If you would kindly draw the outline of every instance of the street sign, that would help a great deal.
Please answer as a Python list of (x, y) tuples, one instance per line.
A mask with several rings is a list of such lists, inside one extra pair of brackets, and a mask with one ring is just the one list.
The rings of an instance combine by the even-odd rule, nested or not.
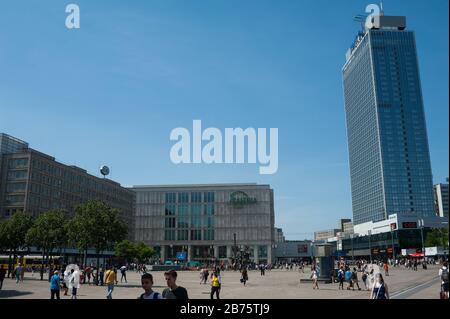
[(177, 260), (184, 261), (186, 260), (186, 257), (187, 253), (185, 252), (177, 252), (176, 256)]

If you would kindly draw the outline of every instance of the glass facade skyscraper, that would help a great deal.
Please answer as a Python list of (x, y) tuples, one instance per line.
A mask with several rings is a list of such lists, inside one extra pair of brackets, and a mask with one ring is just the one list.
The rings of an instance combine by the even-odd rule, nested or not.
[(405, 17), (381, 17), (377, 27), (360, 32), (354, 44), (347, 54), (347, 61), (343, 68), (344, 93), (351, 179), (353, 215), (355, 225), (371, 221), (375, 222), (387, 219), (390, 214), (415, 215), (419, 217), (433, 216), (433, 185), (428, 142), (414, 31), (405, 30)]

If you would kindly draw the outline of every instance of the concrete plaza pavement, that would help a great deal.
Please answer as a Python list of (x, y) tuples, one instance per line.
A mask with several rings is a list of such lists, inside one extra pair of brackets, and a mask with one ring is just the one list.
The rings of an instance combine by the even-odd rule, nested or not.
[[(319, 290), (313, 290), (311, 283), (300, 283), (300, 279), (310, 278), (310, 271), (306, 270), (302, 273), (292, 270), (274, 270), (266, 272), (266, 276), (261, 276), (259, 271), (250, 271), (248, 284), (244, 287), (240, 282), (240, 272), (227, 271), (221, 272), (222, 280), (222, 287), (220, 295), (222, 299), (353, 299), (368, 299), (371, 294), (367, 291), (338, 290), (338, 284), (319, 284)], [(428, 266), (428, 270), (419, 269), (418, 271), (407, 270), (403, 268), (395, 269), (390, 269), (390, 276), (385, 278), (392, 299), (439, 299), (440, 283), (438, 275), (439, 266)], [(39, 299), (50, 299), (49, 284), (47, 280), (40, 281), (35, 273), (33, 278), (28, 272), (23, 283), (16, 284), (16, 281), (5, 277), (2, 290), (0, 290), (0, 298)], [(199, 272), (179, 271), (177, 284), (186, 288), (191, 299), (210, 299), (210, 286), (201, 284)], [(136, 299), (143, 291), (140, 285), (140, 275), (133, 271), (127, 271), (128, 283), (120, 283), (120, 272), (118, 273), (119, 284), (114, 287), (113, 299)], [(98, 286), (83, 284), (79, 290), (78, 299), (106, 299), (106, 286)], [(162, 292), (165, 287), (164, 272), (151, 272), (154, 278), (154, 291)], [(364, 287), (359, 274), (359, 280), (360, 288)], [(70, 296), (62, 296), (63, 299), (70, 299)]]

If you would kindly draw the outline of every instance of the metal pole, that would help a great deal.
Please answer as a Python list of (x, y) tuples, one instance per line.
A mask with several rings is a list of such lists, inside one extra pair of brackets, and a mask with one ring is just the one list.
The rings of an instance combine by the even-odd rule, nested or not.
[(370, 229), (368, 233), (369, 237), (369, 244), (370, 260), (371, 265), (372, 263), (372, 258), (371, 243), (371, 233)]
[(422, 252), (425, 258), (425, 253), (424, 240), (423, 233), (424, 225), (424, 221), (422, 218), (421, 223), (421, 232), (422, 248)]
[(237, 250), (236, 237), (236, 233), (233, 234), (234, 238), (234, 245), (233, 249), (234, 259), (234, 263), (236, 266), (236, 256)]
[(354, 264), (354, 251), (353, 238), (353, 234), (351, 234), (351, 238), (352, 250), (352, 261)]
[(394, 233), (391, 229), (392, 248), (392, 252), (394, 265), (395, 266), (396, 259), (395, 256), (395, 248), (394, 243), (394, 239), (393, 235)]

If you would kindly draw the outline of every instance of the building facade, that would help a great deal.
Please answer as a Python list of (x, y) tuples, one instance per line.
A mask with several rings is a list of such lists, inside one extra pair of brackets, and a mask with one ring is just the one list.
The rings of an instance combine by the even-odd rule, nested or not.
[[(0, 133), (0, 177), (2, 173), (2, 155), (6, 154), (10, 154), (20, 152), (28, 148), (28, 143), (11, 136), (4, 133)], [(0, 180), (0, 186), (1, 184), (1, 178)]]
[(296, 262), (304, 260), (311, 260), (314, 254), (314, 250), (312, 241), (286, 241), (281, 243), (277, 243), (274, 252), (276, 262), (284, 263), (287, 262), (287, 263)]
[(387, 219), (390, 214), (414, 214), (419, 217), (434, 216), (432, 175), (416, 45), (414, 32), (406, 30), (406, 18), (381, 16), (378, 23), (372, 28), (360, 32), (354, 44), (347, 53), (347, 60), (343, 68), (344, 93), (351, 180), (353, 215), (354, 225), (372, 221), (376, 222)]
[[(72, 215), (76, 206), (91, 200), (98, 200), (104, 202), (110, 206), (119, 209), (128, 226), (129, 238), (133, 237), (133, 216), (135, 197), (134, 192), (111, 180), (99, 178), (89, 174), (84, 170), (75, 166), (68, 166), (58, 162), (52, 157), (32, 149), (25, 143), (26, 147), (11, 149), (0, 155), (1, 160), (0, 179), (0, 218), (9, 218), (17, 212), (24, 212), (35, 217), (42, 213), (52, 209), (65, 209)], [(7, 144), (5, 135), (1, 145)]]
[(328, 229), (330, 230), (325, 230), (314, 232), (314, 240), (317, 241), (325, 241), (330, 238), (336, 237), (337, 233), (341, 231), (341, 229)]
[(339, 222), (339, 226), (338, 226), (342, 231), (346, 231), (343, 229), (346, 227), (348, 227), (348, 223), (352, 223), (352, 220), (350, 219), (344, 218), (346, 219), (340, 219)]
[(441, 217), (445, 217), (448, 218), (449, 216), (449, 185), (448, 183), (444, 184), (441, 183), (434, 186), (434, 189), (436, 214)]
[(283, 235), (283, 230), (280, 228), (275, 228), (274, 238), (276, 243), (281, 243), (286, 241), (285, 238), (284, 233)]
[(19, 152), (24, 150), (28, 148), (29, 147), (28, 143), (27, 143), (16, 138), (12, 136), (8, 135), (4, 133), (0, 133), (0, 154), (10, 154)]
[(354, 232), (354, 227), (352, 222), (350, 220), (349, 222), (343, 223), (342, 228), (342, 232), (349, 234), (355, 233)]
[[(448, 218), (444, 218), (435, 216), (424, 217), (419, 221), (415, 214), (408, 215), (402, 214), (401, 215), (393, 214), (386, 220), (375, 222), (369, 222), (355, 226), (355, 234), (347, 234), (343, 237), (338, 239), (338, 249), (344, 252), (346, 256), (363, 257), (369, 257), (371, 254), (373, 258), (390, 258), (401, 255), (403, 250), (418, 252), (422, 252), (425, 246), (427, 234), (434, 229), (440, 229), (448, 227)], [(422, 225), (420, 221), (424, 221)]]
[(159, 253), (161, 261), (192, 261), (209, 262), (213, 261), (230, 262), (235, 258), (235, 244), (239, 249), (248, 251), (253, 262), (272, 262), (272, 250), (274, 243), (274, 202), (273, 191), (268, 185), (246, 184), (228, 184), (224, 185), (191, 185), (169, 186), (136, 186), (132, 188), (136, 193), (135, 240), (142, 241), (151, 246), (155, 247)]

